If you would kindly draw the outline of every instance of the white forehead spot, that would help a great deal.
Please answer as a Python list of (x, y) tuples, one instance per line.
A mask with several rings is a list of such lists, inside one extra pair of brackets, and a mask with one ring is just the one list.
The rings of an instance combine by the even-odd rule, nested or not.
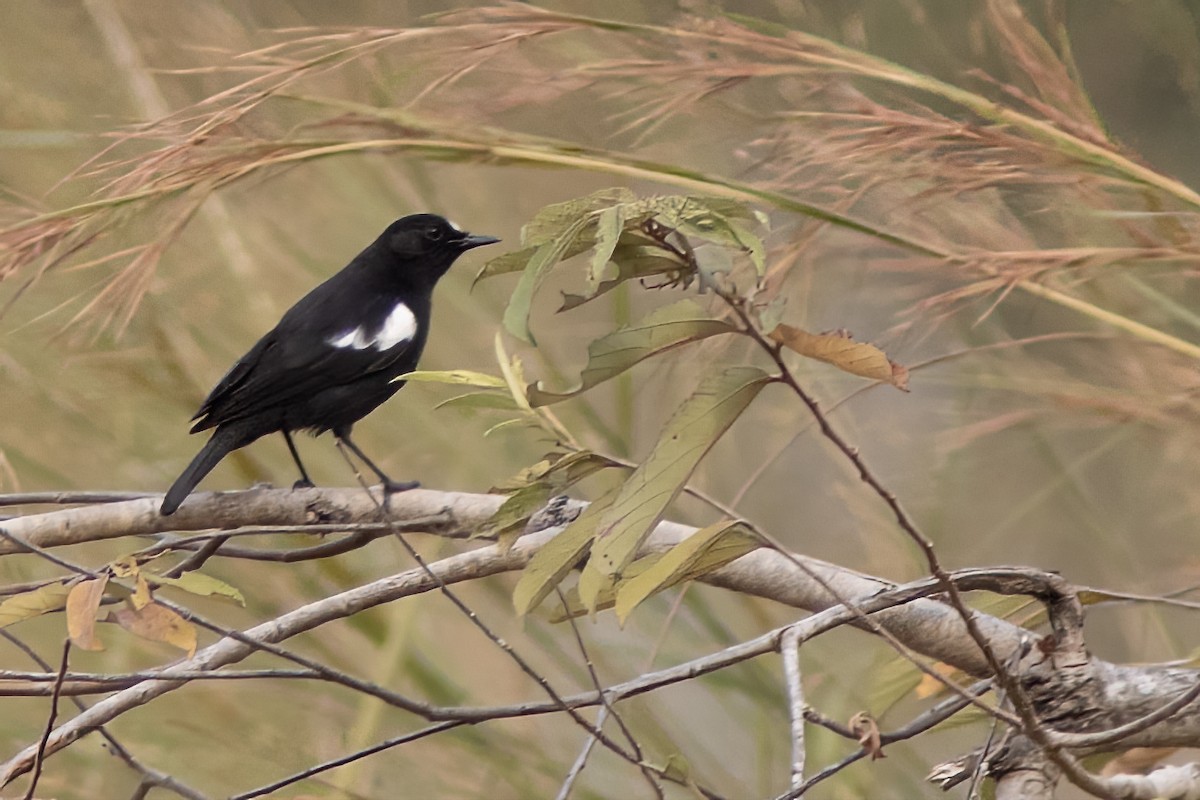
[(451, 229), (460, 234), (466, 232), (458, 224), (451, 220), (446, 219), (448, 224)]
[(406, 304), (399, 302), (388, 315), (372, 343), (376, 349), (382, 352), (396, 346), (402, 342), (412, 340), (417, 333), (417, 322), (415, 316)]

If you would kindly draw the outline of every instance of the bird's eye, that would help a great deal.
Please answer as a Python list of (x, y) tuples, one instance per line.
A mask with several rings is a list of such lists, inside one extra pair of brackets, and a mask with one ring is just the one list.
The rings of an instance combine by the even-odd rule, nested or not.
[(438, 227), (431, 227), (425, 230), (425, 237), (428, 241), (435, 242), (441, 241), (444, 236), (444, 231)]

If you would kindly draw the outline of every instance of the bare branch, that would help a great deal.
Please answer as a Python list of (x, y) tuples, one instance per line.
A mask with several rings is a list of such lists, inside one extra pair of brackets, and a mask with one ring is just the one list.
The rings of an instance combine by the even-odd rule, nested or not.
[(791, 785), (793, 789), (799, 788), (804, 782), (805, 757), (805, 738), (804, 734), (805, 716), (805, 705), (799, 656), (799, 631), (790, 630), (782, 637), (780, 645), (789, 704), (792, 749), (791, 770)]

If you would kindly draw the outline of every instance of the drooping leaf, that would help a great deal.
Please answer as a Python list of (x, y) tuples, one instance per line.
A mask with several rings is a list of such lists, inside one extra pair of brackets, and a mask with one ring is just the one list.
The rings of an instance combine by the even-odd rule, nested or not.
[(517, 411), (517, 405), (507, 392), (493, 391), (478, 391), (455, 396), (442, 401), (434, 406), (435, 410), (450, 408), (459, 410), (467, 416), (472, 416), (478, 411)]
[(526, 417), (522, 417), (512, 419), (504, 420), (492, 426), (485, 431), (483, 435), (485, 438), (497, 433), (502, 432), (517, 427), (537, 427), (537, 423)]
[[(588, 607), (581, 601), (579, 589), (575, 586), (564, 592), (564, 602), (551, 609), (546, 616), (550, 622), (556, 623), (613, 607), (616, 603), (617, 591), (624, 583), (619, 586), (611, 584), (592, 599), (594, 610), (590, 612)], [(629, 563), (622, 577), (627, 580), (637, 576), (644, 571), (653, 567), (662, 557), (662, 553), (653, 553)]]
[(36, 589), (13, 595), (0, 602), (0, 628), (47, 613), (60, 610), (64, 608), (73, 584), (67, 581), (62, 581), (47, 584)]
[(542, 601), (582, 559), (591, 544), (600, 517), (616, 497), (616, 490), (605, 494), (592, 503), (561, 532), (540, 549), (531, 559), (522, 574), (515, 588), (513, 600), (516, 612), (522, 616), (539, 605)]
[(595, 614), (599, 609), (599, 603), (602, 598), (612, 597), (616, 591), (619, 576), (612, 574), (607, 574), (595, 569), (589, 569), (586, 565), (580, 574), (577, 587), (577, 593), (580, 601), (590, 614)]
[(104, 649), (103, 644), (95, 637), (95, 626), (97, 614), (109, 577), (105, 574), (97, 578), (80, 581), (72, 587), (65, 601), (68, 634), (73, 645), (88, 651), (99, 651)]
[(600, 521), (587, 567), (608, 575), (618, 575), (633, 559), (641, 543), (658, 522), (704, 455), (772, 378), (760, 369), (746, 366), (722, 368), (707, 374), (694, 392), (668, 421), (650, 454), (622, 485), (617, 496)]
[(603, 280), (588, 293), (580, 295), (564, 292), (559, 312), (573, 309), (610, 291), (626, 281), (664, 276), (666, 281), (686, 284), (691, 276), (691, 265), (674, 254), (654, 244), (649, 244), (650, 240), (627, 231), (609, 259), (617, 266), (617, 274), (609, 279)]
[(625, 224), (625, 206), (615, 205), (603, 210), (598, 216), (596, 237), (587, 278), (587, 293), (593, 296), (603, 277), (605, 268), (609, 262), (618, 243)]
[(140, 609), (148, 605), (153, 601), (153, 597), (149, 582), (146, 579), (143, 573), (139, 572), (135, 577), (135, 590), (129, 598), (129, 601), (134, 609)]
[(134, 634), (145, 639), (167, 643), (187, 652), (189, 657), (195, 654), (197, 642), (197, 634), (194, 626), (174, 611), (156, 602), (137, 609), (127, 605), (108, 614), (106, 621), (115, 623)]
[(719, 334), (736, 333), (738, 329), (728, 322), (711, 318), (701, 307), (691, 300), (684, 300), (657, 309), (641, 320), (597, 339), (589, 345), (589, 361), (581, 376), (579, 387), (560, 393), (545, 391), (540, 384), (530, 386), (527, 391), (530, 403), (535, 406), (545, 405), (573, 397), (623, 372), (641, 361), (683, 345)]
[(472, 287), (482, 280), (497, 275), (518, 272), (524, 269), (537, 250), (537, 247), (525, 247), (518, 250), (509, 252), (494, 258), (485, 263), (473, 279)]
[(635, 576), (629, 576), (618, 586), (616, 594), (616, 611), (619, 623), (623, 625), (634, 608), (653, 594), (687, 580), (691, 580), (714, 570), (758, 548), (761, 544), (755, 535), (736, 522), (724, 521), (699, 530), (664, 554), (652, 567)]
[(586, 477), (603, 468), (624, 466), (599, 454), (585, 450), (567, 452), (552, 452), (534, 464), (520, 470), (516, 475), (498, 482), (490, 491), (500, 493), (516, 491), (527, 486), (548, 482), (557, 488), (561, 489)]
[(471, 386), (483, 388), (505, 388), (505, 381), (500, 377), (474, 371), (458, 369), (460, 370), (436, 371), (413, 371), (397, 377), (393, 382), (400, 381), (429, 382)]
[(525, 342), (536, 344), (528, 325), (533, 297), (552, 267), (565, 257), (568, 247), (573, 244), (588, 222), (587, 218), (579, 218), (556, 238), (541, 244), (526, 266), (511, 296), (503, 318), (504, 327), (513, 335)]
[(769, 338), (802, 355), (826, 362), (846, 372), (863, 377), (888, 383), (903, 391), (908, 391), (908, 369), (889, 360), (882, 350), (872, 345), (855, 341), (844, 333), (813, 334), (786, 324), (781, 324), (768, 334)]
[(773, 331), (780, 325), (787, 306), (787, 297), (781, 294), (776, 296), (768, 303), (758, 311), (758, 318), (760, 330)]
[(244, 607), (245, 599), (240, 590), (212, 576), (196, 571), (186, 572), (175, 578), (147, 573), (142, 573), (151, 583), (173, 587), (198, 596), (214, 596), (227, 598)]

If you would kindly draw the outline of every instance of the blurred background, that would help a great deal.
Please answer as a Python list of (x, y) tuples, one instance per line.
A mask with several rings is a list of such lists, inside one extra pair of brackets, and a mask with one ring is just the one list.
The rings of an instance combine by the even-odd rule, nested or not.
[[(1196, 584), (1200, 425), (1197, 263), (1200, 209), (1200, 12), (1194, 2), (886, 0), (480, 5), (425, 2), (208, 2), (149, 4), (120, 0), (0, 5), (0, 224), (0, 492), (71, 489), (163, 491), (201, 445), (186, 422), (219, 376), (300, 296), (343, 265), (398, 215), (432, 210), (516, 249), (521, 227), (541, 206), (619, 184), (644, 194), (685, 192), (680, 176), (741, 186), (852, 215), (868, 232), (841, 230), (768, 200), (771, 292), (787, 298), (785, 321), (817, 331), (845, 328), (914, 369), (910, 395), (799, 361), (796, 370), (936, 543), (945, 565), (1034, 564), (1082, 584), (1147, 595), (1191, 591)], [(142, 759), (216, 796), (228, 795), (409, 729), (417, 721), (336, 688), (241, 683), (192, 685), (122, 719), (113, 729)], [(923, 560), (789, 394), (768, 390), (704, 462), (693, 484), (728, 502), (796, 550), (891, 580), (923, 575)], [(679, 753), (699, 780), (730, 797), (769, 797), (786, 789), (789, 745), (779, 664), (765, 659), (626, 704), (628, 718), (657, 763)], [(489, 724), (407, 745), (306, 783), (296, 797), (553, 797), (584, 739), (569, 719), (548, 717)], [(516, 703), (538, 692), (443, 600), (432, 595), (381, 608), (303, 637), (295, 646), (354, 673), (441, 703)], [(441, 490), (484, 491), (541, 457), (549, 443), (520, 430), (483, 435), (498, 419), (437, 408), (448, 388), (413, 384), (359, 426), (355, 437), (389, 474)], [(594, 663), (610, 683), (721, 648), (794, 618), (794, 611), (698, 586), (653, 600), (622, 631), (605, 615), (584, 625)], [(560, 411), (586, 445), (621, 457), (642, 457), (706, 360), (750, 360), (751, 350), (706, 343), (605, 385)], [(867, 707), (888, 727), (903, 724), (924, 699), (917, 671), (864, 634), (840, 631), (805, 648), (809, 702), (837, 720)], [(188, 598), (200, 612), (243, 626), (411, 564), (384, 540), (362, 553), (298, 566), (211, 561), (208, 570), (247, 594), (246, 610)], [(559, 387), (574, 383), (592, 339), (686, 292), (629, 287), (583, 309), (556, 315), (558, 292), (579, 285), (581, 271), (559, 270), (534, 303), (537, 350), (507, 339), (534, 377)], [(493, 343), (514, 277), (471, 282), (490, 253), (474, 251), (440, 283), (424, 368), (496, 371)], [(857, 765), (817, 791), (821, 798), (936, 796), (923, 774), (985, 735), (979, 722), (889, 748), (887, 761)], [(1193, 619), (1150, 606), (1105, 604), (1090, 612), (1089, 645), (1103, 659), (1141, 661), (1187, 658), (1197, 645)], [(566, 692), (590, 685), (568, 629), (512, 615), (512, 575), (462, 588), (463, 596)], [(91, 739), (50, 760), (39, 790), (60, 798), (127, 797), (137, 780)], [(224, 461), (203, 486), (215, 489), (294, 480), (284, 442), (266, 439)], [(175, 653), (112, 630), (104, 653), (75, 653), (77, 669), (124, 671), (173, 660)], [(574, 797), (639, 797), (641, 777), (600, 751)], [(45, 699), (5, 699), (0, 744), (6, 756), (36, 739), (45, 721)], [(329, 439), (298, 442), (318, 485), (351, 485), (354, 479)], [(51, 661), (64, 634), (54, 614), (12, 629)], [(10, 557), (0, 561), (0, 583), (19, 583), (52, 574), (39, 560)], [(97, 566), (138, 546), (120, 541), (77, 549), (70, 557)], [(893, 232), (959, 258), (933, 259), (887, 243), (869, 232)], [(71, 230), (36, 258), (21, 237), (62, 224)], [(815, 732), (809, 764), (838, 759), (849, 746)], [(714, 521), (712, 511), (685, 499), (671, 517), (694, 525)], [(32, 668), (14, 648), (0, 642), (0, 668)], [(995, 112), (997, 108), (1069, 135), (1076, 145)], [(1086, 308), (1013, 286), (1026, 279)], [(426, 541), (430, 558), (463, 545)], [(539, 10), (617, 21), (604, 26)], [(1022, 610), (983, 601), (994, 614)]]

